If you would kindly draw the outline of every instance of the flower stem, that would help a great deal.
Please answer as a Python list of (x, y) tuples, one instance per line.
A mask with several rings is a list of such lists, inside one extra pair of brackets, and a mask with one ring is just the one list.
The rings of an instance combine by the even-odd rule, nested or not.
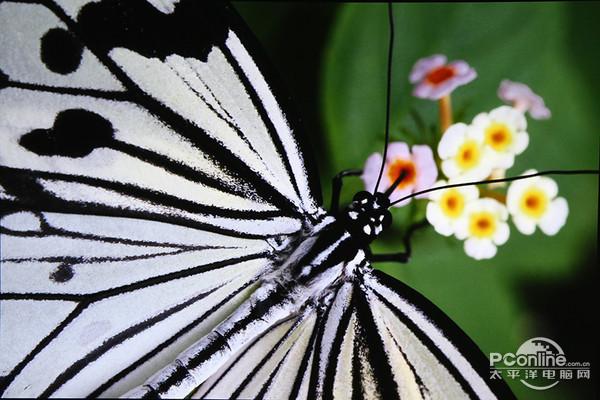
[(506, 204), (506, 195), (503, 193), (499, 193), (499, 192), (487, 189), (480, 189), (480, 195), (483, 199), (484, 197), (491, 198), (492, 198), (498, 201), (503, 204)]
[(439, 108), (440, 132), (443, 136), (444, 133), (452, 123), (452, 112), (451, 99), (449, 94), (439, 99)]

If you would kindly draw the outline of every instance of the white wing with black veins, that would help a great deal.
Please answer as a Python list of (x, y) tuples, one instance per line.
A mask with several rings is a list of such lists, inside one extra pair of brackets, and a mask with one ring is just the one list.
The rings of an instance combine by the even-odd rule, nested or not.
[(4, 396), (116, 396), (140, 384), (221, 322), (253, 291), (260, 276), (271, 267), (275, 238), (296, 233), (322, 216), (315, 172), (307, 171), (298, 137), (248, 50), (239, 40), (235, 17), (221, 4), (214, 6), (203, 1), (7, 1), (0, 3), (0, 196), (1, 202), (0, 392)]

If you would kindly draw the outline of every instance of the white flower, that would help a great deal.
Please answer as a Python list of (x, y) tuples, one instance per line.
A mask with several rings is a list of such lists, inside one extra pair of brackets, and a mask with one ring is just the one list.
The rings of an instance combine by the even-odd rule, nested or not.
[(492, 152), (484, 144), (484, 136), (482, 132), (472, 129), (464, 123), (458, 123), (450, 126), (443, 135), (438, 145), (438, 154), (442, 161), (441, 166), (442, 170), (447, 177), (453, 180), (464, 182), (482, 180), (489, 176), (492, 170), (493, 164)]
[[(509, 187), (507, 193), (507, 206), (515, 225), (520, 232), (527, 235), (534, 233), (537, 224), (542, 232), (548, 235), (555, 235), (565, 223), (569, 212), (567, 201), (561, 197), (556, 197), (558, 193), (558, 187), (555, 181), (549, 178), (540, 176), (513, 182)], [(524, 172), (526, 175), (536, 173), (535, 169)]]
[[(427, 203), (426, 216), (427, 219), (438, 233), (445, 236), (449, 236), (455, 233), (455, 228), (459, 220), (464, 217), (465, 208), (468, 203), (478, 198), (479, 194), (479, 189), (475, 186), (464, 186), (434, 191), (430, 193), (429, 197), (431, 201)], [(438, 181), (433, 187), (438, 187), (446, 185), (446, 181)]]
[(467, 204), (465, 208), (465, 217), (458, 222), (456, 228), (456, 237), (460, 239), (466, 239), (464, 245), (464, 249), (467, 255), (478, 260), (492, 258), (496, 254), (498, 245), (502, 245), (508, 240), (509, 234), (509, 228), (506, 222), (508, 215), (506, 207), (496, 200), (489, 198), (481, 198)]
[(483, 136), (485, 144), (492, 150), (495, 158), (493, 167), (506, 169), (511, 167), (514, 162), (514, 157), (524, 151), (528, 145), (529, 141), (529, 137), (526, 131), (527, 123), (523, 113), (512, 107), (506, 106), (502, 106), (493, 110), (489, 113), (481, 113), (473, 119), (471, 126), (478, 134)]

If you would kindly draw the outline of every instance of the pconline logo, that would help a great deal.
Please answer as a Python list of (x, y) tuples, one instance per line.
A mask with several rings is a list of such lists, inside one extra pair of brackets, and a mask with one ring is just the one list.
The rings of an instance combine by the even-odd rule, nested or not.
[(532, 389), (539, 390), (546, 390), (555, 386), (562, 380), (590, 379), (591, 373), (589, 362), (569, 362), (562, 348), (553, 340), (543, 337), (536, 337), (526, 341), (517, 349), (516, 353), (490, 353), (490, 379), (519, 379), (521, 383)]

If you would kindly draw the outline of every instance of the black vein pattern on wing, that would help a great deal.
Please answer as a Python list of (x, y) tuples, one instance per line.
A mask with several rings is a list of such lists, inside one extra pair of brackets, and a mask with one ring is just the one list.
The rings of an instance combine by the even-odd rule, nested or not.
[[(293, 136), (298, 145), (302, 155), (308, 177), (311, 195), (315, 198), (316, 203), (322, 205), (322, 197), (320, 177), (316, 167), (316, 160), (311, 148), (301, 119), (297, 111), (294, 103), (282, 83), (282, 79), (269, 59), (263, 48), (254, 34), (249, 28), (238, 13), (230, 6), (228, 6), (229, 12), (228, 16), (239, 37), (244, 39), (244, 46), (255, 61), (263, 75), (268, 77), (268, 83), (271, 90), (282, 110), (285, 110), (285, 116), (290, 126), (293, 127)], [(278, 137), (273, 140), (277, 147), (281, 144)], [(239, 78), (246, 79), (243, 73)], [(237, 67), (237, 63), (235, 63), (233, 67)]]
[(172, 336), (167, 340), (159, 344), (152, 350), (126, 368), (117, 373), (110, 379), (105, 382), (90, 394), (89, 397), (94, 398), (99, 396), (120, 380), (135, 370), (143, 364), (175, 342), (181, 337), (192, 329), (209, 316), (218, 310), (241, 292), (256, 283), (256, 279), (245, 284), (231, 293), (224, 299), (205, 313), (189, 323)]
[[(349, 238), (342, 238), (336, 228), (326, 232), (321, 231), (316, 243), (307, 251), (304, 257), (299, 258), (299, 265), (312, 265), (310, 271), (301, 279), (294, 278), (293, 282), (281, 281), (276, 281), (272, 287), (259, 298), (252, 299), (251, 310), (241, 318), (232, 323), (226, 332), (216, 332), (216, 336), (209, 340), (207, 344), (196, 350), (194, 354), (187, 354), (185, 364), (179, 361), (177, 366), (152, 386), (147, 385), (146, 390), (159, 396), (168, 394), (169, 389), (179, 384), (191, 375), (190, 371), (200, 367), (215, 354), (229, 347), (229, 338), (245, 329), (256, 320), (268, 321), (270, 312), (273, 308), (294, 301), (291, 295), (294, 289), (300, 288), (311, 279), (318, 279), (320, 275), (339, 264), (343, 259), (343, 255), (348, 253), (344, 246), (351, 242)], [(322, 249), (330, 249), (326, 257), (318, 262), (317, 261), (326, 250)]]
[[(264, 365), (274, 354), (289, 337), (291, 334), (303, 321), (302, 317), (293, 316), (290, 318), (297, 317), (296, 321), (290, 326), (286, 332), (258, 363), (256, 363), (254, 367), (233, 392), (231, 396), (233, 398), (238, 398), (242, 392), (252, 381), (256, 375)], [(282, 320), (272, 327), (270, 328), (268, 332), (272, 331), (289, 319)], [(276, 371), (270, 373), (270, 377), (273, 377)], [(253, 348), (253, 345), (249, 346)]]
[(40, 396), (42, 398), (50, 396), (64, 384), (72, 378), (90, 363), (96, 360), (108, 351), (134, 336), (138, 334), (178, 312), (203, 299), (216, 291), (226, 284), (225, 283), (201, 293), (177, 305), (167, 309), (152, 317), (142, 322), (132, 326), (124, 330), (120, 333), (110, 338), (108, 338), (98, 347), (74, 363), (59, 375), (46, 389)]
[(237, 264), (241, 262), (260, 258), (267, 256), (264, 254), (254, 254), (195, 267), (188, 269), (157, 276), (133, 283), (84, 295), (70, 294), (36, 293), (0, 293), (0, 300), (54, 300), (73, 301), (79, 303), (74, 311), (45, 338), (3, 379), (0, 385), (0, 394), (5, 390), (23, 368), (40, 352), (86, 308), (93, 303), (103, 299), (174, 280), (217, 269)]
[(266, 111), (256, 91), (229, 50), (227, 46), (223, 46), (222, 51), (227, 60), (234, 70), (245, 88), (255, 109), (259, 114), (264, 123), (271, 138), (278, 152), (284, 163), (287, 173), (290, 178), (296, 193), (301, 193), (297, 183), (295, 175), (293, 172), (288, 158), (282, 155), (286, 154), (281, 141), (271, 120), (268, 116)]
[[(88, 8), (101, 5), (92, 3), (83, 8), (78, 22), (73, 21), (59, 6), (49, 0), (40, 0), (39, 3), (44, 5), (48, 8), (65, 23), (68, 27), (122, 84), (127, 89), (128, 97), (134, 102), (146, 109), (174, 131), (186, 138), (195, 146), (214, 159), (213, 160), (219, 167), (246, 182), (250, 183), (259, 196), (281, 209), (291, 213), (298, 213), (298, 209), (288, 199), (267, 183), (259, 173), (251, 170), (233, 153), (207, 134), (203, 130), (166, 107), (155, 99), (145, 94), (108, 56), (108, 52), (113, 47), (103, 38), (104, 28), (95, 33), (94, 28), (95, 24), (94, 13)], [(199, 173), (197, 179), (208, 180), (214, 188), (224, 189), (224, 183)], [(133, 8), (145, 6), (143, 2), (138, 4)], [(280, 158), (285, 159), (284, 155), (279, 153)], [(133, 5), (133, 1), (125, 3)], [(211, 43), (218, 46), (220, 43)], [(147, 7), (152, 8), (148, 3)]]
[(41, 301), (46, 300), (83, 301), (93, 302), (110, 297), (160, 284), (174, 280), (187, 277), (222, 268), (246, 261), (269, 257), (267, 253), (256, 253), (211, 263), (152, 277), (128, 284), (87, 294), (40, 293), (16, 293), (4, 292), (0, 293), (0, 300), (37, 300)]
[(167, 309), (156, 315), (142, 322), (128, 328), (116, 335), (106, 339), (101, 345), (81, 358), (63, 371), (39, 396), (43, 398), (49, 397), (65, 383), (67, 382), (89, 364), (96, 360), (108, 351), (134, 336), (160, 322), (211, 294), (224, 285), (221, 285), (199, 294), (177, 305)]
[(284, 355), (267, 379), (260, 390), (256, 395), (255, 400), (259, 400), (264, 399), (266, 394), (270, 388), (274, 379), (284, 363), (288, 360), (289, 355), (293, 349), (293, 344), (285, 353)]
[[(120, 67), (108, 56), (108, 52), (120, 43), (109, 42), (113, 37), (105, 31), (111, 24), (105, 24), (101, 18), (95, 14), (102, 4), (92, 3), (82, 9), (76, 22), (67, 16), (62, 9), (50, 1), (46, 0), (39, 1), (45, 5), (63, 21), (68, 27), (85, 45), (110, 71), (130, 93), (135, 102), (159, 118), (159, 120), (187, 139), (206, 154), (214, 157), (224, 169), (232, 172), (236, 176), (244, 178), (240, 180), (252, 183), (258, 194), (277, 207), (288, 212), (298, 212), (296, 208), (288, 199), (267, 183), (259, 173), (250, 170), (245, 163), (229, 150), (207, 134), (200, 128), (182, 117), (142, 91)], [(191, 12), (197, 16), (203, 14), (197, 11), (183, 10), (183, 5), (187, 5), (193, 8), (207, 4), (205, 2), (179, 2), (176, 13), (178, 18)], [(142, 7), (153, 7), (143, 2), (129, 2), (120, 4), (124, 7), (133, 7), (136, 12), (129, 15), (138, 15)], [(185, 52), (170, 48), (170, 52), (186, 56)], [(195, 43), (192, 49), (202, 49), (201, 43)], [(219, 43), (210, 43), (224, 47), (224, 36)], [(190, 56), (202, 58), (197, 52), (193, 52)], [(154, 56), (165, 56), (166, 54), (153, 53)], [(117, 15), (122, 19), (127, 13)], [(136, 27), (136, 21), (129, 21)], [(200, 38), (196, 32), (193, 37)], [(198, 20), (192, 26), (198, 26)], [(166, 28), (160, 32), (169, 32)], [(285, 158), (282, 154), (278, 154), (281, 158)], [(121, 40), (128, 41), (123, 36)], [(111, 10), (105, 9), (110, 14)], [(140, 51), (139, 47), (134, 50)]]
[(414, 366), (394, 336), (386, 324), (386, 330), (390, 336), (394, 343), (394, 344), (406, 362), (414, 377), (418, 387), (421, 395), (423, 399), (429, 398), (429, 391), (425, 384), (424, 384), (422, 379), (420, 375), (418, 375)]
[[(312, 356), (316, 353), (317, 338), (322, 330), (322, 323), (327, 317), (330, 307), (325, 307), (322, 306), (317, 309), (317, 315), (315, 324), (305, 352), (303, 356), (290, 393), (290, 398), (298, 398), (303, 379), (309, 366), (310, 358)], [(309, 374), (308, 380), (311, 379)]]
[[(222, 380), (245, 356), (258, 343), (274, 329), (286, 322), (291, 318), (294, 318), (295, 316), (290, 317), (290, 318), (281, 320), (275, 324), (269, 329), (257, 336), (253, 343), (248, 346), (236, 356), (234, 360), (210, 386), (205, 390), (205, 396), (209, 394)], [(252, 378), (257, 371), (258, 373), (259, 366), (250, 372), (249, 374), (235, 390), (231, 397), (232, 398), (236, 398), (243, 389)], [(299, 319), (292, 324), (292, 325), (287, 332), (269, 352), (270, 356), (288, 335), (298, 324)], [(260, 365), (261, 366), (269, 359), (266, 357), (261, 360)]]
[[(89, 233), (78, 232), (54, 227), (47, 222), (44, 214), (37, 211), (36, 216), (40, 222), (40, 230), (16, 231), (0, 226), (0, 233), (6, 235), (18, 237), (41, 238), (47, 236), (59, 236), (71, 239), (94, 240), (98, 240), (104, 243), (119, 244), (148, 247), (169, 248), (176, 250), (185, 250), (189, 251), (222, 248), (231, 248), (227, 246), (188, 245), (180, 243), (166, 242), (162, 242), (151, 240), (142, 240), (130, 239), (122, 237), (114, 237)], [(14, 210), (14, 212), (25, 211), (31, 211), (23, 209), (24, 210)], [(10, 261), (20, 262), (16, 259)], [(5, 262), (9, 259), (3, 259)]]
[[(314, 346), (312, 354), (312, 364), (310, 367), (310, 373), (308, 385), (308, 391), (307, 398), (318, 398), (320, 394), (319, 391), (319, 366), (323, 356), (321, 351), (323, 343), (324, 332), (326, 328), (326, 324), (332, 309), (333, 301), (331, 301), (325, 309), (321, 317), (321, 320), (316, 329), (315, 328), (316, 335), (314, 339)], [(292, 392), (298, 394), (302, 384), (304, 373), (300, 371), (296, 379)], [(339, 289), (339, 287), (335, 294), (337, 296)], [(306, 359), (308, 365), (308, 358), (307, 360)]]
[[(218, 164), (232, 166), (231, 170), (238, 176), (243, 176), (245, 180), (251, 182), (263, 198), (267, 199), (279, 207), (286, 216), (297, 215), (298, 211), (288, 201), (275, 190), (257, 173), (248, 171), (244, 163), (233, 154), (221, 146), (217, 141), (210, 138), (196, 126), (184, 120), (155, 100), (147, 96), (120, 70), (118, 66), (111, 61), (106, 52), (100, 51), (92, 45), (94, 41), (83, 41), (86, 45), (130, 92), (126, 94), (120, 94), (114, 93), (117, 100), (126, 100), (117, 96), (126, 96), (127, 101), (133, 101), (142, 105), (152, 113), (159, 116), (159, 119), (194, 143), (198, 148), (209, 149), (208, 154), (220, 153)], [(59, 299), (71, 301), (75, 300), (82, 301), (76, 308), (54, 331), (38, 344), (38, 352), (50, 342), (57, 335), (93, 301), (114, 295), (121, 294), (116, 292), (102, 291), (92, 294), (98, 298), (85, 300), (81, 298)], [(50, 211), (77, 213), (90, 213), (95, 214), (100, 209), (96, 205), (88, 204), (84, 207), (73, 202), (58, 202), (54, 198), (55, 204), (49, 207)], [(73, 21), (54, 3), (47, 1), (39, 1), (49, 8), (81, 39), (90, 39), (91, 37), (79, 30), (78, 24)], [(141, 287), (163, 283), (165, 278), (176, 279), (181, 276), (174, 273), (135, 283), (141, 286), (129, 285), (117, 288), (125, 292)], [(21, 173), (21, 181), (16, 185), (22, 187), (31, 184), (42, 175), (32, 176), (30, 171), (24, 170), (18, 171), (14, 170), (9, 171)], [(11, 211), (25, 209), (42, 211), (42, 207), (31, 204), (21, 205), (13, 205), (2, 210)], [(97, 96), (101, 97), (99, 93), (93, 91), (85, 92), (65, 88), (65, 94)], [(145, 153), (139, 148), (129, 148), (131, 152), (142, 158), (150, 158), (154, 154)], [(115, 215), (124, 216), (122, 209), (111, 209), (107, 207), (104, 214), (101, 213), (97, 215)], [(132, 214), (128, 216), (157, 220), (158, 215), (151, 214), (141, 215)], [(274, 141), (283, 160), (287, 159), (281, 151), (281, 143), (275, 134)], [(154, 158), (151, 163), (163, 162), (167, 164), (172, 161), (166, 158), (158, 160)], [(32, 90), (45, 90), (42, 86), (28, 88), (22, 84), (24, 88)], [(206, 225), (192, 223), (193, 227), (205, 229)], [(10, 379), (6, 379), (1, 383), (4, 389), (8, 386)], [(169, 218), (168, 223), (183, 223), (177, 219)], [(195, 271), (186, 270), (185, 273), (199, 273), (204, 271), (191, 269)], [(203, 134), (201, 143), (193, 134)], [(23, 366), (35, 356), (33, 352), (28, 355), (29, 359)], [(59, 88), (46, 88), (50, 91), (63, 90)], [(210, 210), (205, 209), (206, 212), (212, 211), (216, 213), (221, 209)], [(90, 185), (100, 183), (91, 181), (86, 183)], [(284, 161), (289, 174), (289, 164)], [(52, 387), (48, 387), (47, 392), (53, 392)], [(116, 99), (111, 97), (112, 93), (108, 93), (107, 98)], [(39, 198), (47, 201), (49, 196)], [(155, 201), (161, 201), (165, 198), (159, 197)], [(3, 169), (3, 175), (10, 169)], [(297, 185), (294, 179), (294, 187), (298, 190)], [(114, 190), (124, 190), (123, 186)], [(219, 230), (220, 234), (228, 231)], [(157, 194), (149, 191), (151, 196)], [(14, 380), (14, 369), (11, 373)], [(185, 206), (194, 209), (189, 204)], [(44, 293), (39, 299), (44, 299)], [(290, 174), (291, 179), (295, 178)], [(145, 196), (149, 192), (144, 192)], [(40, 204), (45, 204), (44, 200)]]
[[(443, 336), (456, 347), (473, 368), (499, 399), (514, 399), (515, 397), (504, 380), (489, 380), (485, 374), (489, 369), (489, 360), (472, 340), (463, 332), (461, 328), (428, 299), (410, 287), (380, 271), (373, 269), (372, 274), (380, 284), (386, 287), (397, 295), (402, 301), (410, 304), (421, 312), (439, 329), (443, 331)], [(375, 289), (371, 288), (370, 292), (380, 301), (419, 339), (454, 378), (471, 398), (477, 398), (476, 394), (461, 372), (450, 362), (448, 358), (432, 340), (429, 336), (413, 323), (408, 316), (391, 303), (391, 301)]]
[(334, 398), (334, 386), (336, 373), (340, 354), (337, 350), (342, 348), (345, 335), (348, 329), (354, 329), (350, 325), (351, 318), (354, 311), (350, 304), (349, 304), (343, 312), (338, 321), (336, 321), (338, 324), (331, 346), (332, 352), (331, 350), (325, 362), (326, 362), (325, 376), (323, 377), (322, 398), (328, 400)]
[(355, 284), (355, 288), (352, 299), (356, 312), (358, 324), (356, 324), (357, 330), (355, 340), (358, 344), (358, 348), (364, 352), (363, 354), (368, 361), (377, 385), (378, 392), (381, 397), (387, 399), (397, 398), (399, 393), (398, 389), (398, 385), (393, 376), (393, 370), (385, 350), (385, 345), (376, 325), (375, 319), (364, 289), (359, 286), (363, 285), (358, 280)]
[(241, 232), (231, 228), (227, 228), (197, 221), (175, 215), (167, 215), (163, 213), (132, 209), (127, 209), (98, 203), (64, 200), (57, 198), (43, 188), (39, 180), (53, 181), (82, 184), (90, 187), (103, 189), (156, 205), (170, 208), (194, 214), (209, 215), (246, 220), (269, 220), (274, 217), (293, 217), (299, 214), (286, 214), (282, 211), (253, 211), (233, 210), (200, 204), (158, 191), (141, 188), (137, 186), (90, 177), (70, 175), (60, 173), (46, 172), (0, 167), (0, 181), (3, 187), (18, 198), (16, 202), (9, 200), (4, 201), (0, 207), (0, 213), (4, 214), (24, 209), (35, 211), (48, 211), (75, 214), (84, 214), (112, 216), (146, 219), (190, 227), (206, 231), (232, 235), (240, 237), (255, 238), (265, 236)]

